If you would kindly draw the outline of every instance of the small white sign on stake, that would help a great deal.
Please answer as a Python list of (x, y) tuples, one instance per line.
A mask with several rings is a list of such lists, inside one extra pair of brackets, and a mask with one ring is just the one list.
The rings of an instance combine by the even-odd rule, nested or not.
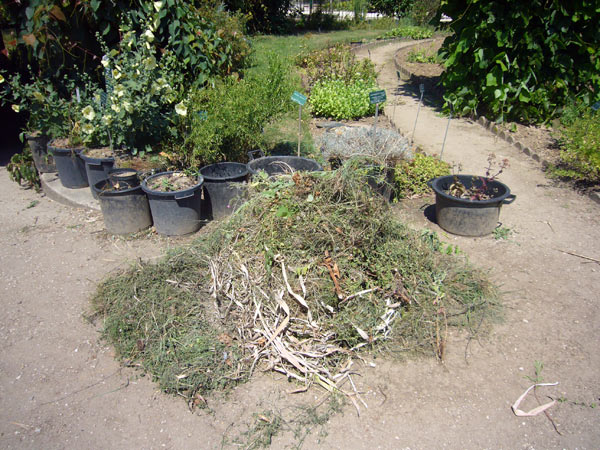
[(298, 137), (298, 141), (297, 156), (300, 157), (301, 140), (302, 134), (302, 106), (307, 102), (307, 97), (300, 93), (295, 90), (291, 97), (291, 100), (299, 104), (299, 120)]

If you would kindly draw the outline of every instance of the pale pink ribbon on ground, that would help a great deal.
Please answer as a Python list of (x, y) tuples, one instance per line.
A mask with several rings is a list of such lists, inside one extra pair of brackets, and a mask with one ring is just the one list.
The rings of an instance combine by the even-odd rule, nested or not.
[(556, 403), (556, 399), (550, 402), (539, 406), (527, 412), (518, 409), (521, 402), (524, 398), (530, 391), (536, 387), (541, 386), (555, 386), (559, 384), (559, 381), (554, 383), (541, 383), (530, 386), (515, 402), (511, 407), (513, 413), (517, 416), (524, 417), (535, 416), (546, 410), (551, 407)]

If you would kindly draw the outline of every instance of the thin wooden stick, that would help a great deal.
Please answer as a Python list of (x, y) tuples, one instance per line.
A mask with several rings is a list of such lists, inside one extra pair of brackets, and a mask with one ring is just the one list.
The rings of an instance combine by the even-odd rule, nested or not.
[(590, 257), (582, 255), (572, 252), (559, 249), (556, 249), (557, 251), (584, 259), (600, 264), (600, 260)]

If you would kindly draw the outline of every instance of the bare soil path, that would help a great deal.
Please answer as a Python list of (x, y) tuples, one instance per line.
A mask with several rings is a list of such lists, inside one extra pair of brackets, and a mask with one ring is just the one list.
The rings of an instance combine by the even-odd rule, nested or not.
[[(469, 343), (464, 333), (450, 336), (444, 365), (430, 359), (402, 362), (369, 358), (370, 365), (360, 367), (359, 386), (369, 407), (358, 417), (350, 405), (305, 439), (303, 448), (524, 449), (570, 448), (589, 449), (600, 448), (600, 315), (599, 311), (600, 265), (561, 251), (600, 258), (599, 206), (567, 189), (552, 186), (535, 163), (476, 124), (463, 120), (452, 120), (443, 159), (462, 163), (464, 173), (482, 174), (489, 152), (510, 160), (511, 166), (501, 178), (517, 196), (515, 203), (502, 209), (501, 222), (515, 232), (509, 240), (455, 237), (445, 234), (423, 213), (432, 198), (404, 202), (394, 206), (398, 215), (418, 227), (428, 227), (459, 248), (475, 263), (488, 269), (504, 293), (505, 319), (487, 339)], [(120, 368), (109, 349), (100, 341), (97, 329), (83, 318), (96, 283), (114, 268), (125, 266), (137, 258), (153, 259), (170, 246), (185, 244), (186, 240), (151, 237), (126, 240), (105, 236), (100, 215), (66, 208), (10, 182), (5, 168), (0, 168), (0, 265), (2, 314), (0, 318), (0, 448), (80, 448), (143, 449), (238, 448), (231, 441), (251, 424), (252, 414), (271, 408), (286, 410), (290, 402), (313, 400), (321, 392), (313, 391), (296, 400), (286, 393), (292, 386), (278, 376), (267, 374), (234, 390), (228, 398), (208, 399), (212, 410), (190, 413), (183, 400), (161, 394), (147, 377), (140, 377), (133, 368)], [(418, 105), (410, 88), (397, 81), (392, 57), (402, 44), (396, 43), (370, 49), (370, 56), (381, 68), (380, 83), (398, 103), (385, 111), (404, 133), (411, 132)], [(544, 362), (543, 379), (560, 385), (539, 390), (540, 401), (564, 398), (548, 411), (562, 435), (558, 434), (544, 415), (528, 418), (514, 417), (509, 405), (529, 386), (535, 361)], [(440, 151), (447, 120), (431, 106), (422, 107), (414, 142), (432, 154)], [(296, 442), (289, 431), (274, 439), (272, 448), (284, 448)], [(524, 409), (538, 405), (531, 396)]]

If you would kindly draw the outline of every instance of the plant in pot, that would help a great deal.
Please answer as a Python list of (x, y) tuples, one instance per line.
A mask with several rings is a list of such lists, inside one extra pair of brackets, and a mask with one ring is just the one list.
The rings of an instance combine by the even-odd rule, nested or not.
[(512, 203), (516, 197), (505, 184), (496, 179), (508, 165), (508, 161), (504, 160), (497, 165), (495, 155), (491, 154), (488, 158), (488, 165), (484, 176), (462, 175), (447, 175), (432, 179), (429, 184), (436, 194), (436, 219), (439, 226), (450, 233), (466, 236), (483, 236), (489, 234), (497, 227), (501, 206)]
[[(36, 169), (41, 173), (56, 172), (56, 167), (52, 157), (47, 150), (47, 144), (50, 139), (62, 135), (68, 127), (65, 117), (65, 106), (69, 101), (59, 93), (50, 80), (32, 75), (32, 80), (26, 83), (18, 73), (5, 79), (5, 72), (0, 71), (0, 96), (3, 104), (10, 103), (12, 108), (15, 112), (28, 114), (26, 129), (20, 133), (21, 141), (27, 140)], [(69, 81), (62, 79), (64, 86), (68, 89)]]

